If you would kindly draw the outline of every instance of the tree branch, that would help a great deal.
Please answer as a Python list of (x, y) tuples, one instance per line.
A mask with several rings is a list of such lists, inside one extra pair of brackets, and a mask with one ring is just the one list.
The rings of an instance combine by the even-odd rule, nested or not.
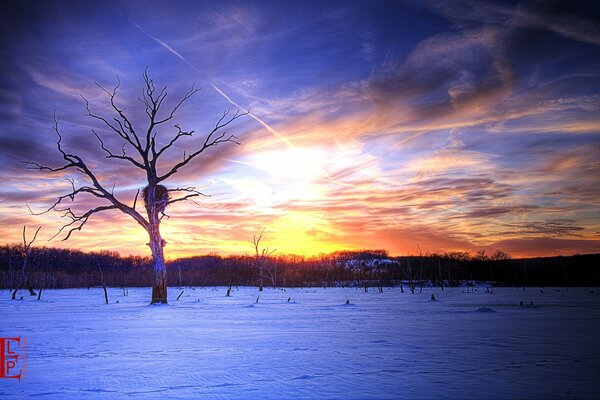
[(71, 218), (71, 222), (61, 227), (59, 231), (53, 236), (48, 240), (51, 240), (60, 235), (65, 229), (70, 228), (66, 235), (61, 241), (65, 241), (69, 239), (72, 233), (76, 231), (80, 231), (87, 222), (91, 216), (95, 214), (100, 212), (119, 208), (115, 205), (108, 205), (106, 206), (100, 206), (90, 210), (81, 215), (76, 215), (69, 207), (65, 210), (66, 212), (64, 216), (67, 216)]
[[(87, 221), (89, 217), (95, 213), (111, 209), (118, 209), (124, 213), (129, 215), (133, 218), (143, 227), (148, 231), (148, 222), (135, 209), (119, 201), (114, 195), (113, 190), (109, 191), (101, 184), (95, 175), (81, 158), (64, 150), (61, 143), (62, 139), (58, 126), (58, 121), (55, 115), (54, 120), (54, 131), (57, 136), (57, 147), (66, 162), (63, 166), (55, 168), (43, 165), (33, 162), (24, 162), (30, 168), (53, 172), (65, 170), (74, 169), (86, 176), (92, 182), (92, 186), (83, 186), (76, 188), (73, 179), (67, 179), (71, 184), (72, 189), (70, 193), (61, 196), (46, 210), (36, 214), (28, 207), (34, 216), (47, 213), (53, 210), (64, 213), (63, 216), (68, 216), (73, 220), (61, 228), (55, 237), (65, 229), (76, 224), (75, 228), (71, 229), (64, 240), (68, 239), (75, 230), (80, 230)], [(76, 215), (70, 208), (59, 208), (62, 202), (68, 198), (74, 201), (76, 196), (82, 193), (88, 193), (98, 198), (107, 200), (112, 205), (97, 207), (80, 216)]]
[(41, 230), (41, 226), (38, 227), (31, 241), (27, 242), (26, 239), (26, 227), (24, 224), (23, 229), (23, 245), (26, 252), (27, 253), (28, 253), (31, 246), (35, 241), (40, 230)]
[(182, 137), (186, 136), (190, 136), (191, 137), (195, 131), (194, 130), (188, 131), (183, 131), (178, 123), (173, 126), (176, 127), (178, 130), (177, 134), (171, 140), (168, 144), (162, 147), (159, 151), (155, 153), (155, 159), (159, 157), (168, 149), (173, 146), (173, 145), (176, 141)]
[(139, 197), (140, 191), (140, 189), (138, 189), (134, 198), (133, 205), (132, 207), (135, 211), (137, 203)]
[(190, 193), (179, 198), (168, 200), (167, 205), (173, 204), (173, 203), (186, 201), (192, 198), (201, 196), (204, 197), (210, 197), (210, 195), (203, 194), (194, 187), (188, 187), (184, 188), (180, 188), (170, 189), (167, 191), (172, 192), (185, 192)]
[(142, 97), (138, 98), (145, 106), (145, 112), (150, 121), (146, 133), (146, 141), (144, 150), (148, 158), (151, 150), (152, 153), (151, 168), (155, 168), (158, 157), (174, 144), (181, 136), (191, 136), (194, 131), (186, 132), (182, 131), (178, 124), (174, 126), (179, 130), (174, 138), (163, 148), (156, 150), (156, 127), (169, 121), (173, 118), (178, 109), (191, 97), (198, 91), (194, 86), (183, 96), (165, 117), (161, 119), (156, 118), (167, 95), (167, 88), (165, 85), (156, 95), (156, 90), (153, 80), (148, 77), (147, 66), (142, 75), (145, 83), (145, 87), (142, 93)]
[(218, 121), (212, 131), (207, 136), (202, 146), (197, 150), (188, 155), (184, 155), (183, 161), (176, 164), (165, 174), (158, 177), (158, 182), (161, 182), (167, 179), (199, 155), (203, 153), (206, 149), (219, 144), (229, 142), (240, 145), (240, 143), (235, 135), (226, 136), (226, 132), (224, 132), (217, 134), (221, 129), (227, 126), (236, 120), (244, 116), (249, 114), (249, 111), (242, 113), (236, 111), (233, 116), (227, 118), (231, 110), (226, 110)]
[(118, 87), (120, 86), (120, 80), (112, 92), (104, 88), (104, 87), (97, 83), (96, 84), (100, 89), (108, 95), (112, 109), (118, 114), (121, 119), (113, 118), (114, 124), (112, 123), (104, 117), (93, 113), (90, 108), (89, 102), (82, 94), (81, 96), (85, 103), (86, 109), (89, 116), (102, 122), (111, 130), (137, 150), (142, 157), (144, 156), (142, 146), (138, 136), (128, 118), (124, 113), (124, 109), (120, 109), (115, 102)]
[(122, 154), (118, 155), (113, 153), (105, 146), (104, 142), (97, 132), (92, 128), (93, 135), (94, 134), (100, 143), (102, 148), (107, 154), (106, 158), (115, 158), (124, 160), (128, 161), (138, 168), (145, 170), (145, 166), (133, 158), (127, 155), (125, 149), (125, 145), (123, 145), (122, 150)]

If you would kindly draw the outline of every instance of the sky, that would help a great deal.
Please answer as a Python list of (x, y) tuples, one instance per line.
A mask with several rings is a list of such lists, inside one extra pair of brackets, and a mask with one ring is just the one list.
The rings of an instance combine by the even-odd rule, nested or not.
[[(174, 106), (194, 84), (199, 90), (156, 135), (159, 143), (166, 144), (180, 128), (195, 131), (164, 154), (163, 171), (199, 146), (225, 110), (250, 109), (250, 113), (227, 128), (242, 144), (224, 143), (208, 151), (164, 183), (169, 188), (194, 186), (210, 197), (171, 205), (161, 226), (168, 258), (210, 253), (239, 254), (252, 253), (251, 237), (264, 228), (263, 244), (282, 253), (309, 255), (348, 249), (387, 249), (393, 255), (456, 251), (503, 250), (514, 257), (545, 256), (600, 252), (600, 9), (592, 2), (432, 1), (3, 1), (0, 9), (0, 243), (20, 242), (23, 224), (31, 231), (42, 225), (37, 245), (115, 251), (125, 254), (149, 255), (147, 233), (128, 216), (113, 210), (97, 214), (67, 241), (52, 238), (66, 221), (59, 212), (31, 215), (46, 209), (60, 196), (71, 192), (71, 183), (91, 184), (75, 171), (47, 173), (24, 168), (23, 161), (61, 166), (52, 120), (56, 114), (65, 149), (81, 156), (113, 194), (131, 205), (138, 189), (145, 187), (145, 176), (124, 160), (107, 159), (91, 129), (118, 153), (123, 143), (87, 114), (82, 95), (95, 113), (112, 118), (109, 99), (96, 84), (111, 89), (120, 81), (117, 100), (140, 132), (148, 127), (140, 97), (145, 67), (157, 86), (169, 88), (164, 110)], [(80, 212), (103, 204), (80, 195), (67, 205)]]

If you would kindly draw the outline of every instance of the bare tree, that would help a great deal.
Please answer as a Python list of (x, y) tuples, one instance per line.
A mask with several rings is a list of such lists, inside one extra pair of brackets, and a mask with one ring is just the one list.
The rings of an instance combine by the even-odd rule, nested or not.
[[(269, 250), (268, 246), (261, 250), (259, 249), (261, 240), (265, 229), (263, 228), (260, 233), (253, 236), (252, 243), (254, 247), (255, 251), (255, 267), (259, 273), (259, 291), (263, 291), (263, 286), (264, 272), (267, 265), (268, 259), (277, 249)], [(275, 285), (275, 281), (271, 272), (270, 277), (274, 287)]]
[[(70, 179), (72, 190), (59, 198), (47, 209), (39, 214), (57, 210), (71, 220), (63, 226), (55, 236), (64, 235), (63, 240), (67, 240), (73, 232), (80, 231), (91, 216), (108, 211), (117, 210), (129, 216), (147, 231), (149, 238), (149, 244), (153, 261), (154, 275), (151, 303), (167, 303), (167, 288), (164, 249), (166, 243), (160, 232), (160, 224), (165, 214), (166, 207), (175, 203), (187, 201), (204, 195), (194, 187), (183, 187), (167, 188), (162, 184), (210, 148), (225, 143), (240, 144), (236, 136), (227, 134), (225, 128), (233, 122), (248, 113), (237, 111), (232, 114), (229, 109), (223, 113), (214, 126), (203, 139), (194, 145), (192, 151), (184, 152), (181, 161), (170, 163), (162, 156), (183, 138), (192, 137), (195, 131), (182, 129), (178, 123), (172, 125), (175, 129), (168, 139), (159, 141), (166, 144), (160, 145), (157, 136), (159, 127), (163, 132), (166, 124), (171, 124), (177, 110), (192, 96), (198, 91), (194, 86), (171, 108), (164, 113), (162, 109), (164, 100), (167, 96), (167, 87), (157, 88), (149, 77), (146, 69), (143, 74), (144, 86), (141, 97), (138, 98), (145, 108), (147, 124), (142, 130), (133, 124), (132, 117), (125, 112), (125, 108), (117, 103), (117, 92), (120, 82), (111, 90), (96, 84), (107, 96), (113, 116), (106, 117), (93, 112), (87, 99), (83, 96), (88, 116), (97, 121), (114, 137), (120, 141), (121, 146), (119, 152), (114, 152), (97, 131), (92, 131), (107, 159), (128, 163), (133, 172), (141, 170), (146, 177), (147, 184), (141, 191), (146, 211), (145, 215), (135, 207), (141, 190), (138, 190), (131, 205), (117, 198), (113, 188), (107, 187), (80, 156), (72, 153), (64, 148), (57, 118), (54, 116), (54, 132), (57, 138), (57, 148), (65, 163), (57, 167), (51, 167), (32, 162), (25, 162), (26, 167), (43, 171), (52, 172), (72, 170), (77, 172), (89, 181), (89, 185), (77, 185)], [(91, 195), (105, 203), (80, 214), (64, 204), (68, 199), (72, 201), (81, 194)], [(159, 169), (159, 159), (163, 161)]]
[[(423, 253), (418, 243), (417, 244), (417, 249), (418, 247), (420, 266), (419, 271), (420, 291), (419, 293), (422, 293), (424, 283), (423, 278), (423, 261), (424, 263), (423, 257)], [(426, 256), (428, 256), (428, 252), (427, 251)]]
[(35, 296), (36, 294), (30, 281), (27, 266), (28, 268), (28, 263), (32, 244), (34, 243), (41, 228), (41, 226), (37, 228), (37, 229), (31, 241), (27, 242), (26, 237), (26, 227), (24, 224), (22, 233), (23, 243), (23, 253), (22, 251), (23, 259), (21, 273), (21, 281), (17, 286), (12, 293), (12, 300), (15, 300), (17, 292), (22, 288), (25, 287), (27, 288), (31, 296)]
[[(266, 274), (266, 276), (271, 283), (271, 285), (274, 289), (277, 285), (277, 267), (278, 266), (273, 263), (266, 262), (264, 266), (263, 265), (263, 269)], [(269, 255), (272, 254), (276, 251), (274, 250), (269, 253)]]
[(100, 274), (101, 280), (101, 284), (103, 289), (105, 301), (106, 304), (109, 304), (108, 293), (107, 295), (107, 290), (104, 277), (103, 270), (102, 271), (100, 260), (98, 260), (97, 263), (98, 270)]

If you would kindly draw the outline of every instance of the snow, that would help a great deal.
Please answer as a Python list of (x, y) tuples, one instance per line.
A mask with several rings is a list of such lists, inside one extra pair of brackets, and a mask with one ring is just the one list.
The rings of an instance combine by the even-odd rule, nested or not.
[[(47, 290), (39, 301), (23, 292), (23, 300), (11, 301), (8, 290), (0, 291), (0, 337), (22, 336), (28, 339), (27, 375), (19, 382), (13, 379), (0, 379), (0, 397), (5, 400), (32, 397), (43, 399), (176, 399), (199, 398), (294, 399), (507, 398), (600, 398), (600, 351), (597, 334), (600, 330), (600, 290), (579, 288), (526, 288), (495, 288), (491, 295), (482, 287), (468, 293), (462, 288), (425, 288), (422, 293), (401, 293), (399, 288), (385, 289), (384, 293), (345, 288), (266, 289), (260, 295), (256, 288), (233, 288), (231, 297), (225, 297), (226, 288), (188, 288), (177, 302), (178, 288), (170, 288), (171, 305), (148, 305), (150, 288), (130, 288), (128, 297), (119, 289), (109, 289), (110, 305), (105, 305), (102, 289)], [(430, 301), (432, 292), (438, 301)]]

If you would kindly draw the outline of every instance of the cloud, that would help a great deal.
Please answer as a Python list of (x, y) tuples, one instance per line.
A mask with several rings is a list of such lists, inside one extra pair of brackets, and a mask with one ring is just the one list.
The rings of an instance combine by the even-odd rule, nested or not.
[(566, 219), (557, 219), (540, 222), (540, 221), (506, 224), (506, 227), (511, 229), (509, 231), (501, 232), (500, 235), (519, 236), (526, 236), (538, 234), (544, 235), (546, 237), (580, 236), (579, 232), (586, 230), (582, 227), (573, 225), (574, 221)]
[(549, 256), (596, 253), (600, 252), (600, 240), (560, 239), (562, 238), (520, 238), (503, 240), (494, 243), (489, 246), (490, 249), (501, 249), (516, 257), (534, 257), (542, 255)]
[[(512, 28), (531, 28), (548, 30), (568, 38), (587, 43), (600, 45), (600, 24), (596, 21), (589, 18), (589, 11), (593, 10), (593, 5), (580, 2), (575, 2), (569, 5), (562, 4), (558, 2), (541, 2), (525, 4), (513, 4), (485, 1), (462, 0), (449, 3), (443, 1), (436, 0), (424, 2), (427, 6), (450, 20), (455, 26), (460, 28), (473, 23), (484, 24), (494, 24), (506, 26)], [(590, 6), (592, 10), (585, 10)]]

